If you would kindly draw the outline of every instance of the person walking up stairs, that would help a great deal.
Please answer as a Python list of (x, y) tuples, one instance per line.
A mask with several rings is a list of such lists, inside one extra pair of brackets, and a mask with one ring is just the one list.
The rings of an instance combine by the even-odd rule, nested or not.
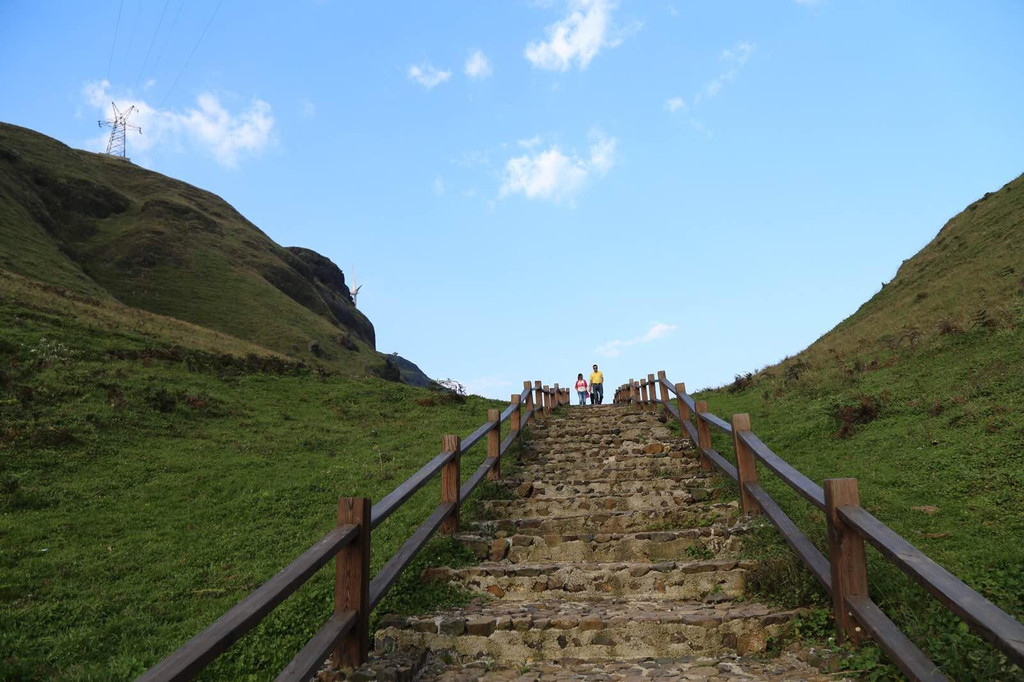
[(778, 610), (744, 600), (746, 575), (757, 563), (744, 558), (738, 503), (716, 500), (707, 472), (702, 472), (693, 449), (650, 414), (630, 407), (609, 405), (586, 410), (567, 410), (533, 425), (533, 439), (516, 485), (522, 498), (485, 502), (494, 520), (476, 523), (461, 539), (486, 557), (477, 567), (430, 569), (424, 579), (448, 581), (482, 595), (467, 607), (411, 617), (389, 617), (375, 635), (377, 652), (433, 652), (433, 664), (419, 671), (416, 679), (448, 681), (479, 680), (594, 679), (833, 680), (789, 655), (761, 659), (771, 638), (783, 635), (799, 612)]

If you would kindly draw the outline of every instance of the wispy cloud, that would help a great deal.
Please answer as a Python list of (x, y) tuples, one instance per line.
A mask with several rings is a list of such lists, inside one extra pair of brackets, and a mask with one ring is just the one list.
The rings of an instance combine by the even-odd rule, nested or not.
[(640, 344), (644, 344), (659, 339), (669, 336), (678, 326), (659, 322), (654, 322), (650, 328), (645, 333), (632, 338), (623, 340), (619, 339), (609, 341), (602, 344), (597, 347), (595, 352), (603, 356), (612, 358), (617, 357), (621, 354), (622, 349)]
[(407, 73), (409, 79), (421, 85), (429, 90), (450, 79), (451, 75), (451, 70), (440, 70), (436, 68), (428, 62), (423, 62), (422, 64), (409, 66)]
[(686, 112), (687, 108), (685, 101), (682, 97), (676, 96), (668, 99), (665, 103), (665, 108), (669, 111), (673, 113), (681, 110)]
[(314, 102), (307, 98), (303, 98), (300, 102), (303, 119), (311, 119), (315, 118), (317, 112), (317, 108)]
[(503, 398), (507, 400), (508, 396), (516, 392), (516, 384), (503, 375), (489, 375), (467, 380), (463, 383), (466, 390), (467, 394), (493, 398)]
[[(260, 155), (274, 140), (275, 122), (270, 104), (262, 100), (254, 98), (246, 110), (234, 114), (222, 105), (218, 97), (209, 93), (199, 94), (195, 108), (186, 108), (180, 112), (154, 107), (137, 97), (112, 92), (110, 82), (103, 80), (87, 83), (83, 88), (83, 95), (89, 105), (95, 107), (104, 119), (109, 116), (110, 101), (114, 101), (123, 110), (131, 106), (137, 107), (131, 121), (142, 128), (144, 135), (132, 135), (129, 141), (129, 150), (144, 154), (157, 148), (180, 150), (187, 148), (211, 155), (220, 165), (230, 168), (236, 167), (242, 158)], [(106, 136), (101, 136), (91, 141), (91, 147), (98, 150), (105, 148)]]
[(720, 59), (728, 66), (705, 85), (701, 91), (693, 98), (694, 104), (716, 97), (726, 84), (735, 80), (747, 63), (756, 48), (754, 44), (747, 42), (740, 42), (733, 47), (722, 52)]
[(436, 195), (441, 196), (445, 194), (446, 188), (442, 177), (438, 175), (434, 179), (432, 185), (433, 190)]
[[(617, 140), (594, 128), (590, 134), (592, 140), (587, 157), (564, 153), (558, 145), (553, 145), (544, 150), (528, 153), (508, 160), (505, 165), (503, 181), (499, 191), (501, 197), (520, 194), (529, 199), (542, 199), (556, 202), (571, 201), (585, 186), (590, 179), (607, 174), (615, 164)], [(530, 139), (530, 150), (537, 145)]]
[(624, 34), (638, 30), (639, 23), (624, 30), (616, 28), (612, 16), (617, 4), (610, 0), (569, 0), (567, 14), (560, 20), (546, 27), (547, 40), (532, 42), (526, 46), (524, 54), (534, 67), (556, 71), (567, 71), (574, 65), (584, 70), (603, 48), (619, 46)]
[(492, 75), (493, 71), (490, 61), (482, 51), (478, 49), (472, 52), (468, 58), (464, 66), (464, 71), (465, 75), (472, 79), (484, 79)]

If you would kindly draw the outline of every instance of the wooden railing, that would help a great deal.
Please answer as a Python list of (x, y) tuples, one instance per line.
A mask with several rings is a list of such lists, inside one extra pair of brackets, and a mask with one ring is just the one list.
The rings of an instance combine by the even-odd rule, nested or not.
[[(1024, 626), (932, 560), (860, 506), (857, 480), (848, 478), (826, 479), (821, 487), (773, 452), (752, 431), (748, 414), (735, 414), (729, 423), (709, 412), (705, 401), (696, 401), (687, 394), (683, 383), (671, 384), (663, 370), (640, 381), (632, 380), (616, 389), (614, 403), (633, 404), (648, 410), (663, 408), (678, 420), (686, 436), (697, 446), (702, 468), (709, 471), (714, 466), (738, 483), (743, 514), (765, 514), (832, 598), (837, 641), (857, 644), (869, 636), (911, 680), (947, 680), (933, 662), (888, 618), (869, 596), (864, 541), (868, 541), (888, 560), (960, 618), (973, 631), (1004, 653), (1014, 663), (1024, 668)], [(825, 513), (829, 557), (822, 554), (758, 482), (758, 461), (812, 505)], [(731, 436), (736, 464), (731, 463), (711, 447), (711, 427)]]
[[(198, 634), (137, 679), (148, 682), (190, 679), (257, 624), (334, 557), (335, 561), (334, 613), (278, 676), (276, 680), (306, 680), (317, 672), (330, 654), (336, 666), (356, 667), (367, 659), (369, 636), (369, 612), (382, 600), (398, 577), (439, 528), (443, 535), (459, 531), (461, 504), (484, 479), (499, 480), (501, 458), (531, 420), (549, 416), (553, 408), (569, 403), (569, 390), (525, 381), (522, 393), (513, 396), (505, 410), (489, 409), (486, 421), (463, 440), (455, 435), (442, 435), (442, 451), (371, 508), (368, 498), (339, 498), (336, 527), (290, 564)], [(372, 531), (439, 472), (441, 476), (441, 502), (378, 573), (370, 580), (369, 567)], [(483, 462), (465, 482), (461, 481), (460, 456), (486, 438), (487, 454)], [(510, 421), (509, 433), (502, 441), (499, 430), (504, 422)]]

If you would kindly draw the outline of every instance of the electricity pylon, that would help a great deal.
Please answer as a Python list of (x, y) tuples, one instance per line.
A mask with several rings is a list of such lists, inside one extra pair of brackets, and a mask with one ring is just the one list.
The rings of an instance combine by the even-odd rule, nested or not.
[(129, 107), (126, 111), (122, 112), (117, 108), (116, 104), (112, 101), (113, 114), (113, 118), (106, 121), (98, 121), (99, 127), (108, 126), (112, 128), (111, 133), (106, 150), (107, 154), (126, 158), (126, 144), (125, 139), (127, 130), (134, 130), (142, 134), (141, 127), (128, 123), (128, 118), (135, 109), (134, 105)]

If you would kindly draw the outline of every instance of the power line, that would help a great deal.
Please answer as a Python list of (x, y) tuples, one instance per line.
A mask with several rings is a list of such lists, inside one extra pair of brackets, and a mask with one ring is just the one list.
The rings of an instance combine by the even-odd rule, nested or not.
[(137, 76), (133, 89), (137, 86), (147, 64), (161, 27), (170, 0), (165, 0), (165, 3), (149, 46), (146, 56)]
[(115, 26), (114, 38), (111, 46), (110, 55), (108, 62), (108, 69), (105, 80), (109, 81), (110, 73), (114, 51), (116, 44), (120, 20), (124, 2), (124, 0), (121, 0)]
[(214, 19), (223, 1), (219, 0), (214, 11), (199, 37), (198, 41), (193, 48), (170, 88), (158, 106), (158, 108), (162, 107), (173, 90), (182, 75), (188, 66), (193, 56), (201, 43)]
[(179, 17), (184, 6), (186, 0), (181, 0), (171, 24), (166, 37), (158, 54), (154, 67), (154, 72), (158, 69), (165, 51), (175, 28)]

